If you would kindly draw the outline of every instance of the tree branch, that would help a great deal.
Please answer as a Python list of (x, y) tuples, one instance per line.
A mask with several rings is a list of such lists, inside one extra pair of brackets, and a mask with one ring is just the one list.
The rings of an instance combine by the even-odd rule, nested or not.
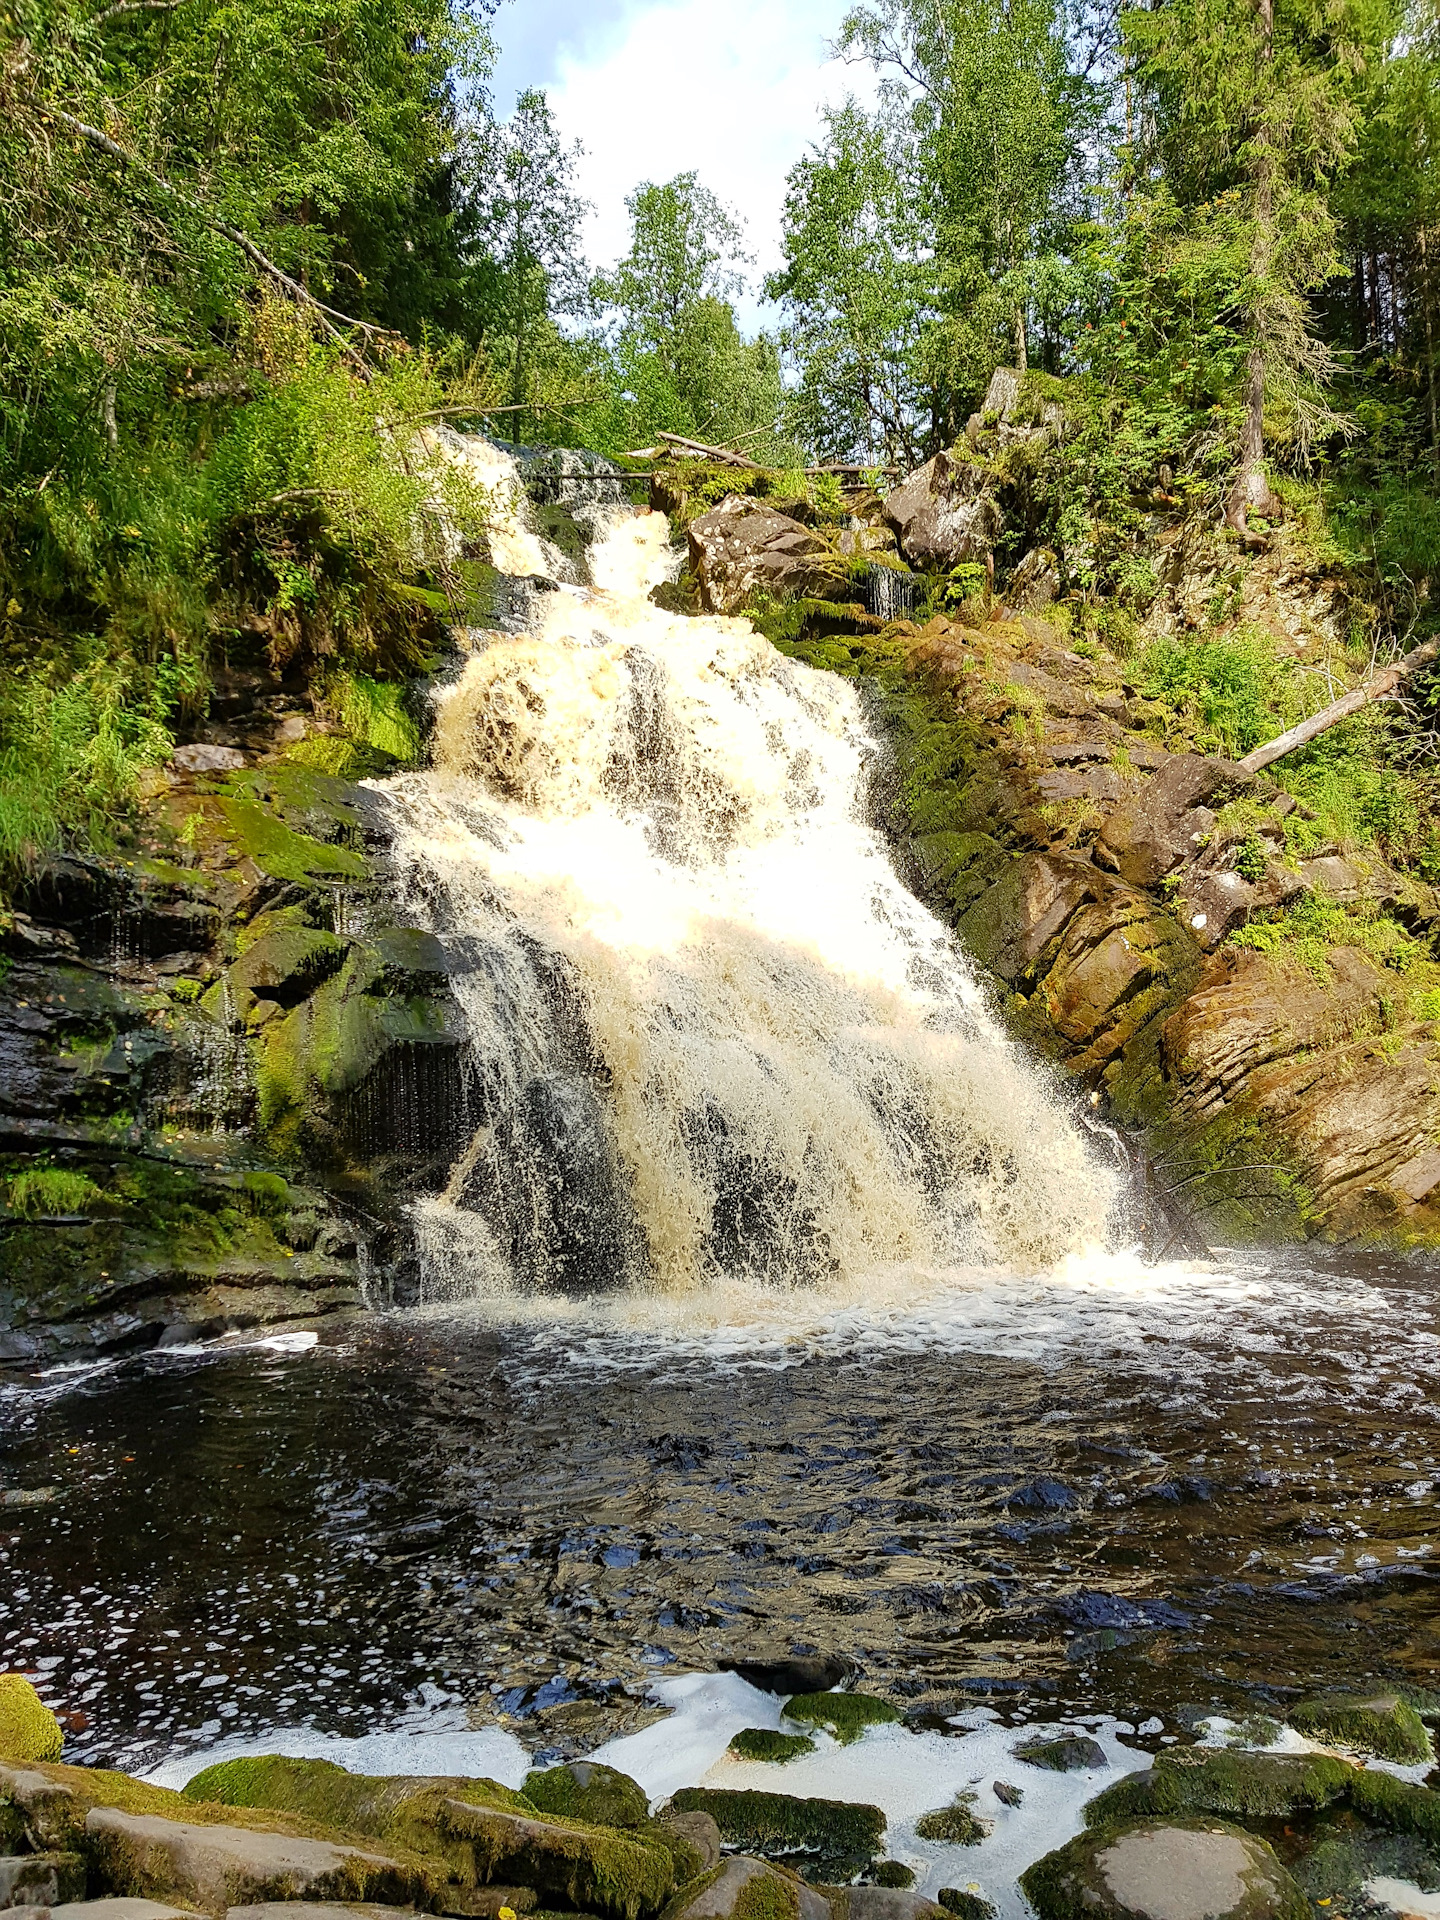
[(1415, 648), (1400, 660), (1306, 720), (1245, 756), (1237, 764), (1248, 773), (1256, 773), (1307, 743), (1342, 720), (1362, 710), (1366, 705), (1390, 695), (1402, 681), (1440, 656), (1440, 638)]
[(393, 330), (346, 315), (320, 301), (276, 264), (241, 230), (231, 225), (102, 132), (62, 109), (51, 107), (46, 110), (54, 119), (102, 153), (145, 176), (170, 197), (197, 215), (205, 224), (236, 247), (260, 273), (268, 277), (298, 303), (315, 311), (327, 336), (340, 345), (349, 345), (333, 322), (373, 335), (396, 337)]

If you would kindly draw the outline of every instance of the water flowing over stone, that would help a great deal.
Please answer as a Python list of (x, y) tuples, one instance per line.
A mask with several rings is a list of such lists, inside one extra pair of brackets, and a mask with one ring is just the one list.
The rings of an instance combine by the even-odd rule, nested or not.
[[(1115, 1188), (1041, 1075), (998, 1033), (954, 939), (903, 889), (863, 808), (877, 747), (850, 684), (787, 660), (740, 618), (671, 616), (647, 597), (672, 568), (668, 523), (661, 514), (612, 511), (589, 553), (593, 587), (539, 595), (529, 632), (471, 634), (463, 672), (437, 696), (434, 768), (383, 783), (407, 914), (448, 943), (470, 1042), (469, 1137), (441, 1194), (420, 1204), (418, 1226), (429, 1297), (622, 1287), (683, 1291), (733, 1282), (865, 1296), (876, 1273), (967, 1265), (1039, 1268), (1102, 1240)], [(518, 502), (498, 450), (471, 442), (498, 498)], [(519, 526), (501, 529), (495, 549), (525, 552)]]

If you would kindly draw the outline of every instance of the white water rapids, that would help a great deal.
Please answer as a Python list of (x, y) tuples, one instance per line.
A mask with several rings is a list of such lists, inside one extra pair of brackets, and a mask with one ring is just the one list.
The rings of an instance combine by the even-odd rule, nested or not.
[[(810, 1290), (833, 1300), (863, 1302), (903, 1277), (961, 1266), (1034, 1273), (1103, 1242), (1117, 1187), (1042, 1076), (1000, 1033), (952, 936), (902, 887), (864, 805), (877, 745), (850, 683), (786, 659), (743, 619), (670, 615), (647, 597), (673, 565), (664, 515), (622, 510), (599, 526), (589, 562), (594, 586), (534, 593), (530, 631), (471, 633), (463, 672), (437, 695), (434, 767), (383, 783), (405, 911), (448, 943), (469, 1038), (471, 1138), (418, 1220), (428, 1296), (436, 1300), (586, 1291)], [(494, 550), (535, 569), (545, 553), (519, 520), (506, 514)], [(476, 469), (493, 482), (506, 457), (474, 441)]]

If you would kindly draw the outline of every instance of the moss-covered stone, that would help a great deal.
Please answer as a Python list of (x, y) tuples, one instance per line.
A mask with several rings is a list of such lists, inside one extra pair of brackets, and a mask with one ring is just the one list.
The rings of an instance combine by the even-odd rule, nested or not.
[(0, 1673), (0, 1757), (16, 1761), (57, 1761), (63, 1748), (63, 1732), (58, 1721), (41, 1700), (31, 1683), (21, 1673)]
[(1088, 1736), (1071, 1735), (1048, 1740), (1032, 1741), (1015, 1749), (1013, 1757), (1027, 1764), (1055, 1772), (1079, 1771), (1104, 1766), (1106, 1762), (1103, 1748)]
[(1384, 1772), (1369, 1768), (1354, 1771), (1349, 1794), (1349, 1804), (1361, 1818), (1400, 1833), (1413, 1834), (1440, 1850), (1440, 1792), (1403, 1782)]
[(1306, 1920), (1309, 1909), (1302, 1893), (1267, 1843), (1223, 1821), (1203, 1817), (1169, 1822), (1144, 1822), (1085, 1833), (1035, 1862), (1020, 1878), (1020, 1886), (1041, 1920)]
[(749, 1790), (731, 1791), (696, 1787), (676, 1792), (671, 1803), (678, 1810), (708, 1812), (715, 1820), (725, 1843), (773, 1859), (797, 1859), (811, 1879), (840, 1881), (851, 1877), (881, 1855), (886, 1827), (884, 1811), (873, 1805)]
[(827, 1692), (793, 1696), (786, 1704), (784, 1710), (786, 1717), (801, 1723), (821, 1727), (844, 1745), (853, 1742), (870, 1726), (898, 1722), (903, 1718), (901, 1710), (888, 1701), (859, 1692)]
[(992, 1823), (974, 1813), (976, 1794), (966, 1791), (957, 1793), (949, 1806), (925, 1813), (916, 1821), (915, 1832), (919, 1838), (955, 1845), (970, 1846), (982, 1844), (992, 1830)]
[(886, 1888), (907, 1889), (914, 1887), (916, 1876), (914, 1871), (902, 1862), (895, 1860), (886, 1860), (879, 1863), (874, 1872), (875, 1885)]
[(635, 1827), (648, 1820), (649, 1802), (642, 1788), (629, 1776), (601, 1764), (582, 1759), (543, 1770), (533, 1770), (525, 1777), (523, 1796), (543, 1812), (612, 1827)]
[(1153, 1767), (1125, 1778), (1090, 1801), (1085, 1808), (1086, 1825), (1094, 1829), (1139, 1816), (1190, 1813), (1228, 1814), (1239, 1818), (1271, 1819), (1328, 1806), (1345, 1796), (1356, 1776), (1356, 1769), (1343, 1761), (1325, 1755), (1272, 1755), (1190, 1748), (1159, 1754)]
[(936, 1895), (937, 1903), (947, 1912), (956, 1916), (958, 1920), (994, 1920), (998, 1909), (981, 1894), (971, 1889), (947, 1888), (940, 1888)]
[(1332, 1695), (1303, 1702), (1289, 1715), (1293, 1726), (1309, 1737), (1333, 1742), (1396, 1762), (1413, 1764), (1431, 1761), (1434, 1757), (1429, 1735), (1416, 1710), (1393, 1693), (1384, 1692), (1373, 1695)]
[(728, 1750), (742, 1760), (781, 1763), (815, 1751), (816, 1743), (809, 1735), (793, 1735), (769, 1729), (748, 1728), (742, 1730), (732, 1737)]

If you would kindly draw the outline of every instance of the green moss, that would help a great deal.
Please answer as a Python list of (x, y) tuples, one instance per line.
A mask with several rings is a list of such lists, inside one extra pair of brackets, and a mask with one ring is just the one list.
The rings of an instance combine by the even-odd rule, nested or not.
[(602, 1825), (629, 1828), (647, 1820), (649, 1811), (647, 1796), (635, 1781), (617, 1770), (589, 1761), (578, 1761), (527, 1774), (523, 1788), (524, 1796), (542, 1811)]
[[(1100, 1829), (1082, 1834), (1034, 1863), (1019, 1878), (1019, 1886), (1041, 1920), (1095, 1920), (1096, 1914), (1117, 1916), (1126, 1913), (1109, 1889), (1098, 1862), (1106, 1849), (1129, 1834), (1144, 1831), (1149, 1822), (1136, 1825)], [(1309, 1907), (1301, 1892), (1275, 1860), (1268, 1846), (1239, 1828), (1212, 1817), (1169, 1819), (1159, 1831), (1170, 1829), (1233, 1834), (1271, 1864), (1274, 1888), (1248, 1886), (1235, 1907), (1228, 1911), (1233, 1920), (1309, 1920)]]
[(816, 1744), (812, 1737), (804, 1735), (791, 1735), (768, 1729), (747, 1728), (740, 1731), (730, 1741), (728, 1750), (742, 1760), (782, 1763), (815, 1750)]
[(343, 847), (328, 844), (293, 830), (263, 806), (240, 798), (219, 801), (226, 833), (240, 855), (250, 858), (262, 871), (276, 879), (304, 884), (326, 879), (359, 879), (367, 871), (362, 855)]
[[(14, 1213), (26, 1218), (38, 1218), (87, 1213), (105, 1202), (105, 1193), (88, 1175), (68, 1169), (47, 1166), (29, 1169), (17, 1175), (6, 1184), (5, 1205)], [(2, 1676), (0, 1686), (5, 1679), (19, 1676)]]
[(965, 1846), (980, 1845), (991, 1831), (993, 1823), (976, 1815), (973, 1810), (977, 1798), (973, 1792), (963, 1791), (956, 1794), (949, 1806), (926, 1813), (916, 1821), (915, 1832), (919, 1838)]
[(886, 1860), (879, 1863), (874, 1872), (875, 1884), (884, 1887), (902, 1889), (908, 1889), (914, 1886), (916, 1878), (914, 1871), (903, 1863), (896, 1860)]
[(0, 1756), (15, 1761), (58, 1761), (63, 1745), (63, 1733), (58, 1721), (41, 1700), (31, 1683), (21, 1673), (0, 1673)]
[(941, 1888), (936, 1895), (937, 1903), (948, 1912), (956, 1916), (958, 1920), (996, 1920), (997, 1908), (979, 1893), (971, 1889)]
[(1302, 1702), (1290, 1715), (1292, 1725), (1312, 1738), (1335, 1741), (1360, 1751), (1401, 1763), (1429, 1762), (1434, 1757), (1428, 1733), (1415, 1709), (1396, 1696), (1388, 1693), (1374, 1696), (1340, 1695)]
[(1344, 1797), (1357, 1773), (1347, 1762), (1323, 1755), (1263, 1755), (1192, 1748), (1161, 1753), (1151, 1769), (1125, 1778), (1087, 1803), (1084, 1816), (1087, 1827), (1100, 1827), (1138, 1816), (1209, 1812), (1247, 1818), (1280, 1818), (1302, 1810), (1324, 1808)]
[(732, 1905), (733, 1920), (799, 1920), (799, 1900), (797, 1887), (777, 1873), (754, 1874), (741, 1888)]
[(898, 1722), (902, 1717), (901, 1711), (889, 1702), (863, 1693), (837, 1693), (827, 1692), (794, 1696), (786, 1702), (784, 1713), (787, 1718), (824, 1729), (844, 1745), (858, 1739), (869, 1726)]
[(872, 1805), (757, 1791), (728, 1791), (706, 1788), (688, 1788), (673, 1795), (672, 1804), (677, 1810), (706, 1812), (714, 1818), (724, 1841), (740, 1850), (770, 1858), (806, 1856), (807, 1869), (813, 1864), (818, 1879), (848, 1879), (880, 1855), (887, 1823), (881, 1809)]
[(1384, 1772), (1369, 1768), (1355, 1771), (1349, 1796), (1350, 1805), (1364, 1819), (1397, 1832), (1416, 1835), (1434, 1847), (1440, 1848), (1440, 1792), (1403, 1782)]

